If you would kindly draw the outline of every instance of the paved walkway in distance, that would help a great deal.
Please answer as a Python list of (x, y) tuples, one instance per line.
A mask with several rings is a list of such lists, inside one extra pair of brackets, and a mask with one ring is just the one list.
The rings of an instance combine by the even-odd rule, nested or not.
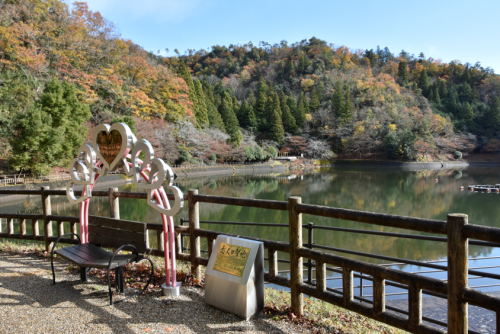
[[(468, 308), (469, 330), (473, 330), (480, 333), (496, 333), (496, 316), (495, 312), (469, 304)], [(434, 297), (424, 297), (422, 300), (422, 316), (441, 321), (447, 323), (447, 300), (442, 298)], [(386, 301), (386, 305), (407, 311), (408, 311), (408, 299), (401, 299), (399, 300), (394, 300)], [(441, 329), (446, 330), (446, 328), (435, 324), (424, 321), (425, 324)], [(500, 291), (496, 291), (494, 292), (487, 292), (487, 293), (500, 298)]]

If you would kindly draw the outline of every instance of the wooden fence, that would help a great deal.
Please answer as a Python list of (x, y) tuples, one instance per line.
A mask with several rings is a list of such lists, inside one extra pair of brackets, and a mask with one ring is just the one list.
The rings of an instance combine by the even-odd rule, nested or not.
[[(290, 197), (288, 202), (201, 195), (194, 189), (183, 196), (188, 202), (189, 226), (175, 226), (177, 260), (190, 262), (193, 275), (200, 276), (200, 265), (207, 266), (208, 258), (201, 257), (200, 238), (207, 238), (208, 255), (212, 254), (214, 242), (218, 235), (230, 234), (201, 229), (199, 225), (199, 203), (221, 204), (287, 211), (289, 216), (289, 243), (248, 237), (248, 239), (262, 241), (268, 252), (269, 271), (265, 273), (265, 281), (291, 289), (291, 310), (296, 314), (303, 314), (303, 293), (399, 328), (415, 333), (446, 333), (422, 322), (422, 290), (434, 293), (448, 299), (448, 333), (468, 333), (468, 303), (496, 312), (496, 331), (500, 333), (500, 299), (468, 287), (468, 256), (468, 242), (469, 238), (497, 244), (500, 239), (500, 229), (469, 224), (467, 214), (449, 214), (446, 221), (399, 216), (305, 204), (301, 203), (301, 197)], [(447, 236), (448, 254), (448, 281), (443, 281), (303, 247), (302, 232), (302, 214), (340, 219), (443, 235)], [(65, 190), (51, 190), (47, 186), (38, 190), (0, 190), (1, 195), (41, 195), (43, 214), (0, 214), (0, 218), (7, 218), (7, 231), (0, 233), (0, 237), (8, 238), (45, 241), (45, 245), (48, 250), (57, 237), (64, 234), (64, 222), (70, 222), (71, 233), (77, 231), (78, 217), (58, 216), (51, 213), (51, 196), (65, 196)], [(408, 286), (409, 296), (408, 318), (385, 311), (385, 284), (386, 280)], [(373, 304), (360, 303), (353, 298), (353, 271), (373, 276)], [(120, 192), (115, 187), (107, 191), (94, 191), (93, 196), (109, 196), (112, 218), (119, 218), (118, 198), (146, 199), (147, 193)], [(342, 271), (342, 294), (327, 291), (326, 278), (326, 265), (338, 266)], [(316, 273), (316, 284), (309, 284), (303, 281), (303, 258), (315, 261)], [(163, 256), (163, 228), (161, 224), (147, 223), (148, 230), (155, 230), (159, 249), (149, 249), (149, 253)], [(278, 275), (278, 252), (288, 253), (290, 257), (290, 278)], [(180, 239), (182, 234), (189, 235), (190, 253), (182, 252)], [(26, 223), (31, 221), (32, 233), (27, 235)], [(57, 224), (57, 236), (53, 235), (52, 221)], [(77, 240), (66, 238), (63, 242), (76, 244)], [(15, 233), (15, 220), (19, 227), (19, 233)], [(44, 229), (44, 234), (40, 235), (40, 221)]]
[[(43, 182), (64, 181), (70, 180), (72, 178), (68, 172), (62, 172), (64, 173), (59, 173), (47, 175), (40, 175), (14, 174), (0, 175), (0, 187), (9, 185), (28, 184), (39, 183)], [(107, 174), (121, 174), (121, 171), (117, 170), (118, 171), (111, 171)]]
[[(42, 175), (12, 174), (0, 175), (0, 187), (9, 185), (28, 184), (46, 182), (70, 180), (71, 176), (68, 172), (46, 175)], [(225, 167), (242, 167), (249, 166), (254, 167), (265, 166), (274, 167), (271, 162), (245, 162), (241, 163), (235, 162), (228, 162), (226, 163), (220, 163), (211, 165), (201, 164), (191, 164), (187, 163), (180, 165), (172, 165), (172, 169), (178, 169), (182, 170), (189, 169), (199, 169), (197, 168), (205, 169)], [(108, 171), (107, 175), (118, 174), (123, 174), (123, 170), (119, 169), (115, 171)]]
[(69, 180), (71, 175), (64, 173), (62, 174), (56, 174), (43, 176), (43, 175), (36, 176), (23, 174), (1, 175), (0, 178), (0, 186), (16, 185), (21, 184), (27, 184), (44, 182), (57, 181)]

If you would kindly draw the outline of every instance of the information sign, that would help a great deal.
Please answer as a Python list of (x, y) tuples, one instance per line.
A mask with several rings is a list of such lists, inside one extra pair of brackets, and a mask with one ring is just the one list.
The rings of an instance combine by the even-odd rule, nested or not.
[(264, 296), (264, 267), (263, 269), (264, 252), (263, 243), (246, 239), (219, 235), (216, 240), (207, 266), (205, 278), (205, 301), (209, 304), (239, 316), (246, 319), (263, 310)]
[(221, 243), (221, 245), (216, 257), (213, 267), (213, 269), (222, 272), (237, 276), (242, 277), (248, 258), (250, 252), (250, 248), (233, 245), (225, 243)]

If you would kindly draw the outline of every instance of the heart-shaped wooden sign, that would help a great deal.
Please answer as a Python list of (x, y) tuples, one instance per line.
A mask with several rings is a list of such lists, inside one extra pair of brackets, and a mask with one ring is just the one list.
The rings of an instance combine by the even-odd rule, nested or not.
[(116, 158), (119, 154), (121, 150), (122, 144), (122, 136), (118, 131), (114, 130), (109, 133), (109, 134), (104, 131), (99, 132), (97, 136), (97, 143), (100, 152), (105, 161), (111, 164)]
[[(97, 156), (103, 164), (103, 168), (98, 172), (103, 176), (108, 170), (112, 171), (116, 169), (129, 152), (136, 139), (129, 127), (124, 123), (116, 123), (112, 125), (102, 124), (97, 126), (94, 130), (92, 143)], [(128, 172), (128, 165), (126, 169)]]

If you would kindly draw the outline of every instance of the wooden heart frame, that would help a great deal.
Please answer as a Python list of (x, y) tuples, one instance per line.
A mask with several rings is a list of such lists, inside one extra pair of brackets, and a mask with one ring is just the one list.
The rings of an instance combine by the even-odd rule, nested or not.
[[(102, 168), (97, 172), (101, 175), (106, 175), (108, 171), (113, 171), (119, 167), (121, 161), (127, 173), (130, 171), (128, 165), (125, 160), (128, 153), (137, 140), (135, 136), (130, 129), (125, 123), (114, 123), (113, 125), (103, 124), (98, 125), (94, 130), (92, 136), (92, 144), (97, 156), (102, 163)], [(100, 151), (98, 143), (98, 137), (101, 132), (105, 132), (107, 136), (110, 135), (112, 131), (117, 131), (121, 136), (121, 145), (120, 150), (112, 162), (110, 164), (103, 156)]]
[[(148, 190), (147, 203), (162, 215), (164, 238), (165, 264), (165, 274), (166, 286), (177, 287), (176, 279), (175, 238), (173, 216), (178, 214), (183, 207), (184, 197), (180, 189), (173, 186), (174, 174), (172, 170), (162, 159), (154, 158), (154, 151), (152, 145), (145, 139), (138, 140), (125, 123), (116, 123), (112, 125), (104, 124), (98, 125), (94, 130), (92, 136), (92, 145), (84, 144), (78, 149), (78, 157), (72, 160), (70, 167), (71, 180), (67, 183), (66, 192), (69, 202), (73, 204), (80, 204), (80, 230), (82, 243), (88, 242), (88, 210), (93, 187), (99, 175), (106, 175), (108, 171), (114, 171), (122, 163), (127, 176), (132, 177), (136, 187)], [(120, 150), (115, 154), (107, 154), (108, 159), (114, 158), (111, 162), (106, 160), (99, 148), (98, 137), (103, 132), (108, 136), (115, 130), (121, 135)], [(171, 208), (163, 184), (174, 193), (174, 201)], [(73, 187), (76, 183), (84, 187), (80, 198), (76, 197)], [(145, 156), (144, 160), (139, 159), (139, 155), (142, 151)], [(169, 262), (169, 245), (170, 249), (171, 262)], [(109, 152), (114, 148), (108, 146)], [(170, 272), (172, 272), (172, 282), (170, 278)]]
[[(67, 185), (66, 189), (68, 200), (73, 204), (83, 203), (92, 197), (91, 192), (95, 181), (99, 175), (106, 175), (108, 171), (114, 171), (122, 164), (127, 176), (132, 177), (137, 188), (148, 189), (147, 203), (157, 211), (164, 215), (171, 216), (178, 214), (183, 207), (184, 201), (182, 193), (177, 187), (173, 186), (174, 174), (171, 168), (161, 158), (154, 158), (154, 149), (147, 139), (137, 139), (127, 124), (123, 123), (116, 123), (112, 125), (102, 123), (94, 128), (92, 135), (92, 145), (85, 144), (80, 147), (78, 157), (72, 160), (70, 170), (71, 180)], [(111, 162), (107, 161), (99, 149), (98, 139), (100, 134), (110, 135), (113, 131), (117, 131), (121, 137), (120, 150)], [(168, 208), (167, 203), (163, 205), (154, 199), (154, 193), (164, 185), (172, 191), (175, 199), (172, 208)], [(84, 186), (84, 190), (80, 198), (76, 198), (73, 188), (75, 184)], [(141, 179), (144, 172), (148, 172), (149, 176), (146, 181)], [(144, 160), (139, 159), (139, 155), (142, 151), (145, 155)], [(79, 178), (78, 174), (83, 174), (83, 179)]]

